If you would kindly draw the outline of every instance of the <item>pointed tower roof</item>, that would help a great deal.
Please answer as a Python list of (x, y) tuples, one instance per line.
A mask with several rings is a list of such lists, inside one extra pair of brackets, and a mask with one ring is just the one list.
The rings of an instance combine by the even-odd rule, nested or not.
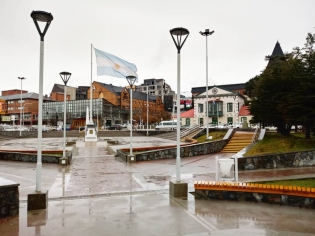
[(267, 67), (272, 63), (274, 62), (275, 58), (283, 57), (284, 55), (284, 54), (281, 47), (279, 42), (277, 41), (272, 53), (270, 57), (269, 61), (267, 65)]
[(272, 56), (284, 56), (284, 54), (280, 45), (278, 41), (277, 42), (271, 55)]

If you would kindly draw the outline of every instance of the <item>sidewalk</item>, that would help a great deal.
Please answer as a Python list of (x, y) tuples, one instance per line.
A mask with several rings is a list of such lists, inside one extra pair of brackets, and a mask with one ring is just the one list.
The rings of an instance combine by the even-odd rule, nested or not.
[[(99, 142), (97, 147), (86, 147), (78, 141), (77, 155), (73, 159), (73, 164), (67, 168), (51, 164), (43, 164), (43, 182), (42, 189), (49, 189), (49, 204), (47, 210), (27, 212), (26, 207), (27, 194), (35, 190), (35, 163), (7, 162), (1, 162), (0, 169), (1, 177), (20, 183), (20, 216), (0, 224), (0, 235), (148, 235), (275, 235), (315, 235), (315, 228), (314, 224), (315, 214), (314, 210), (249, 203), (196, 200), (190, 193), (187, 199), (174, 199), (168, 195), (169, 180), (175, 179), (176, 170), (176, 160), (172, 159), (128, 164), (113, 156), (108, 154), (106, 150), (107, 146), (106, 142)], [(215, 157), (228, 158), (233, 154), (215, 154), (202, 156), (181, 158), (181, 180), (188, 182), (189, 191), (194, 191), (193, 182), (199, 180), (215, 180), (215, 169), (214, 165)], [(239, 172), (239, 182), (262, 180), (303, 177), (315, 177), (315, 167), (306, 167), (276, 170), (248, 171)], [(147, 137), (147, 144), (166, 141)], [(50, 139), (47, 144), (58, 147), (59, 140)], [(135, 145), (141, 145), (143, 137), (135, 138)], [(26, 141), (29, 147), (35, 141)], [(11, 146), (2, 142), (1, 146)]]

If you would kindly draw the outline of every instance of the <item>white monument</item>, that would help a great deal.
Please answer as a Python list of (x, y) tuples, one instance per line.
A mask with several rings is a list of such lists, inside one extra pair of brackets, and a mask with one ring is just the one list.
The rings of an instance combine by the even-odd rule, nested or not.
[(95, 146), (97, 142), (97, 131), (95, 126), (92, 120), (90, 119), (89, 118), (89, 110), (87, 106), (86, 115), (86, 119), (85, 136), (85, 146)]

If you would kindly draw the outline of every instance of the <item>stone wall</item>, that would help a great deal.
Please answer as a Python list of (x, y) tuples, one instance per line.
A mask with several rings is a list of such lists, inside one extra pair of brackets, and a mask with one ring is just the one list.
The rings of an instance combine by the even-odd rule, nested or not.
[[(15, 137), (19, 137), (20, 135), (20, 131), (0, 131), (0, 136)], [(21, 136), (26, 137), (24, 136), (29, 136), (35, 134), (37, 134), (37, 131), (22, 131), (21, 134)]]
[[(19, 212), (19, 192), (18, 188), (19, 184), (2, 178), (0, 178), (0, 219), (16, 216), (18, 216)], [(0, 224), (1, 224), (1, 220), (0, 220)]]
[[(37, 162), (37, 153), (28, 153), (8, 152), (0, 152), (0, 160), (20, 161), (25, 162)], [(62, 156), (51, 155), (47, 154), (42, 154), (42, 163), (50, 163), (59, 164), (59, 160)], [(66, 152), (66, 156), (68, 157), (69, 161), (70, 164), (72, 160), (72, 152), (68, 152), (70, 151)]]
[[(203, 155), (220, 152), (227, 144), (235, 131), (234, 129), (229, 129), (223, 139), (218, 141), (207, 142), (194, 144), (183, 146), (180, 149), (180, 156), (183, 157), (196, 156)], [(143, 161), (157, 160), (164, 159), (176, 158), (177, 154), (177, 147), (170, 148), (166, 148), (158, 150), (142, 152), (143, 153), (133, 153), (135, 156), (136, 162)], [(129, 152), (125, 152), (121, 150), (117, 150), (117, 156), (121, 158), (122, 160), (127, 162), (128, 160), (127, 156), (129, 155)], [(206, 133), (205, 129), (192, 138), (196, 138)], [(156, 147), (157, 150), (160, 147)]]
[(315, 150), (310, 150), (312, 151), (297, 152), (278, 154), (273, 154), (265, 155), (250, 157), (238, 157), (238, 164), (239, 170), (245, 170), (264, 169), (283, 168), (294, 167), (315, 166)]
[[(222, 140), (218, 141), (208, 142), (203, 143), (188, 145), (180, 148), (180, 156), (183, 157), (196, 156), (220, 152), (226, 144), (227, 144), (228, 140)], [(135, 154), (136, 160), (137, 162), (142, 161), (146, 161), (164, 159), (176, 158), (177, 154), (177, 149), (175, 146), (174, 148), (170, 148), (152, 151), (145, 152), (137, 154)], [(118, 156), (119, 155), (123, 154), (121, 152), (117, 152)], [(124, 160), (126, 160), (126, 157), (123, 157)]]
[(297, 207), (302, 208), (310, 208), (315, 209), (315, 198), (311, 198), (299, 196), (293, 196), (281, 194), (276, 194), (248, 192), (225, 191), (213, 190), (195, 190), (195, 198), (198, 199), (204, 198), (206, 199), (210, 199), (236, 201), (243, 201), (260, 202), (272, 204), (284, 205)]

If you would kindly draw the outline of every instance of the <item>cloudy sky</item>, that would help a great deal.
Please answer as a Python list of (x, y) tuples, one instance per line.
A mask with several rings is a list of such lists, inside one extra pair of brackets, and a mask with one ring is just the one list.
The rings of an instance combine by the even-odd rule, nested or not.
[[(168, 30), (177, 27), (183, 27), (189, 30), (190, 34), (181, 52), (181, 92), (190, 91), (192, 87), (206, 86), (206, 39), (198, 33), (208, 28), (216, 33), (208, 37), (209, 73), (209, 85), (220, 85), (246, 82), (266, 67), (264, 56), (270, 55), (278, 39), (283, 50), (289, 52), (296, 46), (303, 47), (307, 32), (315, 32), (315, 0), (309, 0), (202, 0), (52, 0), (0, 0), (0, 46), (1, 84), (0, 90), (20, 89), (20, 81), (16, 77), (27, 77), (23, 82), (23, 89), (38, 93), (40, 37), (29, 14), (34, 10), (50, 11), (54, 18), (45, 37), (44, 82), (44, 94), (50, 94), (54, 83), (63, 83), (58, 74), (62, 71), (68, 71), (72, 73), (68, 86), (89, 85), (91, 80), (91, 43), (96, 48), (115, 55), (137, 66), (139, 79), (138, 84), (149, 78), (164, 78), (176, 92), (177, 70), (177, 51)], [(97, 77), (95, 57), (93, 52), (92, 68), (93, 80), (123, 86), (128, 84), (125, 79), (106, 76)]]

